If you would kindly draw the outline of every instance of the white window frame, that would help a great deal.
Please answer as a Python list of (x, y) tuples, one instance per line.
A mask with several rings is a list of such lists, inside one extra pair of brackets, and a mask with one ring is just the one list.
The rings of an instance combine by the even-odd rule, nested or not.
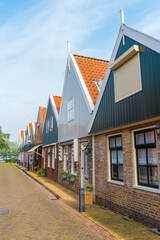
[[(154, 125), (152, 125), (147, 127), (135, 129), (132, 132), (132, 143), (133, 159), (134, 175), (134, 183), (133, 188), (141, 190), (155, 193), (159, 193), (160, 195), (160, 176), (158, 176), (159, 178), (159, 189), (148, 187), (143, 186), (139, 185), (138, 184), (137, 168), (137, 164), (136, 151), (134, 137), (134, 133), (142, 130), (152, 129), (156, 126)], [(159, 164), (158, 166), (158, 173), (159, 171)], [(157, 144), (157, 141), (156, 142)]]
[(56, 146), (55, 144), (52, 148), (52, 169), (55, 169), (55, 165), (56, 155)]
[(46, 133), (50, 132), (49, 131), (49, 119), (47, 119), (46, 122)]
[[(67, 164), (69, 159), (68, 159), (68, 156), (69, 156), (69, 147), (67, 146), (64, 147), (64, 171), (68, 171), (67, 167), (68, 167)], [(68, 149), (68, 150), (67, 149)], [(66, 151), (67, 150), (67, 151)]]
[(75, 164), (78, 164), (76, 160), (75, 162), (75, 154), (74, 149), (74, 145), (72, 145), (71, 148), (71, 174), (77, 175), (75, 174), (77, 174), (75, 170)]
[[(114, 180), (111, 179), (111, 162), (110, 155), (109, 142), (109, 138), (112, 137), (119, 135), (123, 136), (122, 135), (122, 132), (119, 132), (111, 135), (107, 135), (107, 158), (108, 162), (107, 160), (108, 164), (108, 178), (107, 182), (115, 184), (124, 186), (124, 180), (123, 182)], [(122, 149), (123, 151), (123, 148)]]
[(48, 152), (48, 168), (50, 168), (51, 156), (50, 152), (49, 154)]
[(68, 99), (67, 106), (68, 121), (69, 122), (71, 121), (74, 120), (74, 97), (72, 97)]
[(53, 117), (52, 115), (49, 119), (50, 132), (51, 131), (53, 130)]

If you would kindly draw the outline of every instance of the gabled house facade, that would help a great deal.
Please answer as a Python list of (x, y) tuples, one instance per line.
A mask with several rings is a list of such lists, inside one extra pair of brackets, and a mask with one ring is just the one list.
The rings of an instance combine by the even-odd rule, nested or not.
[(61, 97), (59, 96), (54, 96), (50, 95), (49, 97), (45, 118), (43, 128), (43, 146), (42, 144), (43, 167), (46, 168), (46, 173), (47, 177), (48, 177), (55, 181), (58, 181), (58, 125), (57, 127), (58, 121), (58, 117), (60, 109), (61, 101)]
[(22, 129), (19, 133), (18, 142), (18, 150), (19, 148), (18, 156), (18, 160), (20, 160), (23, 165), (24, 162), (24, 155), (23, 151), (24, 141), (23, 143), (24, 132)]
[(43, 127), (46, 111), (46, 107), (39, 107), (37, 119), (35, 131), (35, 139), (34, 146), (35, 144), (34, 150), (33, 148), (31, 152), (35, 152), (35, 159), (38, 163), (38, 169), (42, 168), (43, 167), (42, 156), (42, 147), (43, 131)]
[(95, 166), (95, 194), (96, 202), (102, 205), (107, 205), (112, 209), (137, 220), (156, 227), (160, 226), (160, 139), (155, 130), (155, 125), (160, 123), (160, 70), (159, 66), (160, 60), (160, 41), (127, 26), (122, 25), (117, 39), (98, 100), (89, 127), (89, 132), (92, 136), (95, 148), (93, 159)]
[[(69, 53), (64, 82), (62, 95), (62, 99), (60, 111), (58, 132), (59, 152), (59, 164), (58, 169), (59, 183), (60, 183), (73, 191), (78, 193), (79, 187), (83, 187), (84, 183), (92, 183), (92, 140), (88, 133), (88, 127), (91, 116), (94, 110), (94, 106), (98, 97), (100, 88), (106, 72), (108, 64), (108, 61), (87, 57), (76, 55)], [(68, 178), (64, 180), (61, 175), (64, 170), (68, 175), (73, 173), (76, 177), (76, 181), (71, 183)]]
[(28, 151), (30, 148), (30, 136), (32, 123), (27, 123), (26, 132), (25, 130), (24, 139), (24, 148), (23, 146), (24, 154), (24, 166), (27, 167), (28, 167), (29, 160), (28, 157)]
[(35, 134), (36, 122), (32, 122), (31, 125), (29, 138), (28, 142), (29, 140), (28, 146), (29, 144), (29, 149), (28, 154), (29, 154), (28, 156), (29, 160), (28, 158), (29, 163), (28, 161), (29, 166), (29, 170), (33, 170), (33, 165), (32, 165), (35, 159), (35, 154), (34, 150), (32, 153), (31, 148), (32, 150), (35, 144)]

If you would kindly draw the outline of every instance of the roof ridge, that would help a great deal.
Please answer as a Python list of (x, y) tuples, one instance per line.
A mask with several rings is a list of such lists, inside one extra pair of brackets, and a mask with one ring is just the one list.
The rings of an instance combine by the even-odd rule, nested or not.
[(92, 57), (85, 56), (77, 54), (72, 54), (75, 56), (87, 58), (96, 60), (100, 61), (109, 62), (109, 60), (106, 60)]

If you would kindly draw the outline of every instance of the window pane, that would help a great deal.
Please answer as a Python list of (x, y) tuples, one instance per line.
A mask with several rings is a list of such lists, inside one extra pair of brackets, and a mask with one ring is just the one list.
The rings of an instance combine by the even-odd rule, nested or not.
[(145, 184), (149, 183), (147, 181), (147, 167), (144, 167), (140, 166), (139, 169), (139, 182)]
[(118, 178), (122, 180), (123, 180), (123, 165), (118, 165)]
[(147, 149), (148, 153), (148, 164), (151, 165), (149, 164), (153, 165), (157, 165), (158, 163), (158, 159), (157, 152), (156, 148), (149, 148)]
[(136, 143), (137, 145), (144, 144), (144, 133), (138, 133), (140, 134), (136, 134)]
[(118, 150), (118, 163), (124, 164), (123, 163), (123, 151), (122, 150)]
[(138, 149), (138, 164), (141, 165), (147, 165), (146, 158), (146, 149)]
[(116, 152), (117, 151), (111, 151), (111, 159), (112, 163), (117, 163)]
[(146, 141), (147, 145), (149, 143), (155, 143), (155, 138), (154, 131), (150, 131), (145, 133)]
[(115, 138), (110, 138), (110, 147), (115, 147)]
[(117, 179), (118, 178), (117, 173), (117, 165), (112, 165), (112, 177)]
[(156, 167), (149, 167), (149, 184), (158, 185), (158, 168)]
[(121, 135), (120, 137), (116, 137), (116, 145), (117, 147), (121, 147), (122, 145), (122, 140)]

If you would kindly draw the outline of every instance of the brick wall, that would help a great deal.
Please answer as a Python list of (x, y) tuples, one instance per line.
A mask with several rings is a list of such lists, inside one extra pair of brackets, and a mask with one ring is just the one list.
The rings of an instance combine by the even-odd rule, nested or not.
[[(46, 165), (46, 173), (47, 177), (57, 182), (58, 180), (58, 159), (57, 161), (58, 153), (57, 155), (58, 149), (58, 144), (56, 144), (56, 154), (55, 163), (55, 167), (53, 170), (52, 165), (52, 146), (44, 148), (47, 150)], [(50, 147), (50, 152), (51, 156), (50, 161), (50, 169), (48, 166), (48, 153), (49, 155), (48, 150)], [(43, 162), (43, 167), (44, 165), (44, 160)]]
[[(90, 146), (91, 148), (91, 137), (88, 137), (84, 138), (78, 139), (78, 155), (77, 170), (77, 174), (76, 179), (74, 183), (70, 182), (71, 181), (67, 178), (68, 179), (63, 179), (61, 176), (61, 172), (63, 171), (64, 167), (64, 146), (63, 149), (62, 160), (58, 162), (58, 182), (62, 185), (69, 189), (78, 194), (79, 193), (79, 189), (81, 186), (81, 144), (87, 142)], [(69, 147), (69, 152), (68, 169), (68, 174), (71, 174), (71, 145), (67, 147)], [(90, 159), (89, 166), (89, 183), (92, 183), (92, 159)]]
[[(134, 165), (134, 161), (132, 137), (132, 129), (127, 129), (117, 132), (122, 134), (123, 150), (123, 158), (124, 180), (124, 185), (119, 185), (111, 182), (107, 182), (108, 178), (108, 161), (107, 138), (107, 134), (104, 134), (95, 136), (95, 173), (96, 189), (95, 187), (96, 195), (96, 202), (102, 205), (108, 205), (110, 209), (111, 209), (125, 215), (125, 214), (130, 216), (134, 218), (135, 220), (140, 221), (148, 225), (155, 227), (160, 227), (160, 193), (155, 193), (147, 191), (134, 188), (134, 171), (135, 173)], [(159, 177), (160, 175), (160, 138), (157, 138), (157, 145), (159, 164)], [(114, 134), (115, 132), (109, 133)], [(159, 181), (160, 183), (160, 176)]]

